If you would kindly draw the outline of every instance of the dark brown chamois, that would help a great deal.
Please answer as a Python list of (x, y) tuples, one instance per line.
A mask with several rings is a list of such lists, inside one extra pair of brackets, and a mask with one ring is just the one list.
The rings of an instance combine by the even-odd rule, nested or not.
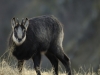
[(61, 23), (53, 16), (41, 16), (37, 17), (29, 19), (23, 19), (21, 23), (19, 23), (18, 19), (12, 18), (11, 22), (12, 28), (12, 32), (9, 39), (9, 48), (13, 49), (11, 50), (14, 57), (15, 56), (17, 58), (18, 62), (18, 68), (20, 73), (22, 70), (24, 60), (28, 60), (28, 59), (32, 58), (34, 63), (34, 67), (36, 71), (37, 75), (41, 75), (40, 70), (41, 55), (42, 51), (50, 61), (54, 69), (54, 75), (58, 75), (58, 60), (60, 60), (64, 66), (66, 70), (66, 74), (71, 75), (70, 62), (69, 58), (66, 56), (63, 50), (62, 44), (63, 40), (64, 33), (63, 32), (63, 27)]

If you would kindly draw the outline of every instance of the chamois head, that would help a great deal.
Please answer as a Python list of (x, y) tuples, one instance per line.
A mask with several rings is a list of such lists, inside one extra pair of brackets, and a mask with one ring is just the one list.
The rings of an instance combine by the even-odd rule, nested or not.
[(26, 19), (22, 19), (22, 22), (20, 24), (18, 18), (17, 20), (14, 18), (12, 18), (11, 22), (13, 33), (12, 38), (16, 45), (21, 45), (26, 39), (26, 32), (29, 25), (29, 21), (26, 17)]

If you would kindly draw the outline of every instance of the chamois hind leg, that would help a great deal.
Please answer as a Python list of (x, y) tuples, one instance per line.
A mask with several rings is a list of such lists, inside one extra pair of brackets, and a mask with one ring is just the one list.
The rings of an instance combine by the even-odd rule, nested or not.
[(18, 68), (20, 75), (22, 72), (22, 71), (24, 60), (18, 60)]
[(50, 61), (53, 67), (53, 71), (54, 75), (58, 75), (58, 59), (52, 54), (48, 52), (46, 54), (47, 57)]
[(34, 64), (35, 72), (36, 70), (37, 75), (41, 75), (40, 70), (41, 57), (41, 55), (42, 54), (38, 53), (36, 55), (32, 57)]
[(58, 46), (52, 47), (52, 52), (62, 63), (66, 69), (66, 73), (68, 73), (68, 75), (72, 75), (71, 72), (70, 61), (68, 57), (64, 54), (62, 47), (57, 45)]

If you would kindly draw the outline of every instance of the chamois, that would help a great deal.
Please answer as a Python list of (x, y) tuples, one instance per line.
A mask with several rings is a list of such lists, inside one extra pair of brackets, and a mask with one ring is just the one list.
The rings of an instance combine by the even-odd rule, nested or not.
[(12, 31), (10, 35), (9, 42), (9, 48), (13, 49), (11, 51), (13, 56), (15, 56), (18, 61), (18, 68), (20, 73), (22, 70), (24, 60), (28, 60), (28, 59), (32, 58), (32, 59), (34, 63), (34, 67), (36, 71), (37, 75), (41, 75), (40, 68), (41, 57), (41, 53), (45, 53), (44, 54), (50, 61), (54, 70), (54, 75), (58, 75), (58, 60), (60, 60), (64, 66), (66, 70), (66, 74), (71, 75), (70, 61), (68, 57), (65, 54), (63, 50), (62, 44), (63, 40), (64, 33), (63, 32), (63, 27), (61, 23), (53, 16), (44, 16), (46, 15), (42, 16), (36, 17), (30, 19), (26, 18), (24, 20), (23, 18), (21, 23), (19, 23), (19, 20), (15, 18), (12, 18), (11, 21)]

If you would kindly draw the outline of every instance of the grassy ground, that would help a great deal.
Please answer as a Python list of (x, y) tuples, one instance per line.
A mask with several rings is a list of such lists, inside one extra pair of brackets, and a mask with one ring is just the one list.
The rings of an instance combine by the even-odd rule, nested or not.
[[(17, 67), (12, 67), (8, 65), (5, 61), (2, 61), (0, 64), (0, 75), (19, 75), (19, 73), (17, 69)], [(23, 67), (22, 75), (36, 75), (36, 72), (32, 69), (30, 69)], [(40, 72), (43, 74), (41, 75), (53, 75), (52, 71), (49, 71), (45, 72), (47, 71), (42, 72), (44, 71)], [(61, 74), (60, 72), (60, 75), (64, 75), (66, 74)]]
[[(9, 64), (7, 62), (3, 61), (0, 63), (0, 75), (19, 75), (19, 73), (16, 66), (14, 67), (9, 66)], [(82, 69), (80, 69), (77, 73), (74, 69), (73, 71), (73, 75), (100, 75), (100, 70), (99, 68), (98, 73), (96, 73), (92, 71), (90, 71), (90, 70), (86, 72)], [(26, 67), (24, 67), (22, 73), (22, 75), (36, 75), (35, 71), (32, 69), (30, 69)], [(41, 75), (53, 75), (52, 70), (50, 71), (44, 71), (40, 72), (43, 74)], [(67, 75), (64, 73), (59, 73), (59, 75)]]
[[(16, 61), (13, 60), (13, 58), (12, 59), (10, 55), (8, 55), (7, 56), (4, 54), (2, 57), (0, 57), (0, 75), (19, 75), (18, 69), (18, 70), (16, 65), (17, 64)], [(93, 72), (93, 69), (91, 68), (87, 70), (85, 70), (81, 67), (80, 68), (79, 71), (72, 70), (73, 75), (100, 75), (100, 69), (98, 69), (98, 72)], [(36, 72), (33, 69), (30, 69), (28, 66), (26, 67), (26, 65), (25, 64), (22, 71), (22, 75), (36, 75)], [(52, 70), (49, 71), (41, 71), (42, 75), (53, 75)], [(67, 75), (64, 73), (59, 72), (59, 75)], [(7, 60), (6, 61), (4, 60), (6, 58)], [(8, 63), (9, 62), (8, 60), (10, 60), (10, 63)], [(13, 64), (11, 64), (11, 62), (13, 62)], [(11, 67), (10, 65), (12, 65)], [(4, 55), (5, 55), (5, 56)], [(4, 56), (4, 57), (3, 56)], [(3, 57), (3, 58), (2, 57)], [(8, 61), (8, 62), (7, 61)], [(15, 62), (15, 63), (14, 63)]]

